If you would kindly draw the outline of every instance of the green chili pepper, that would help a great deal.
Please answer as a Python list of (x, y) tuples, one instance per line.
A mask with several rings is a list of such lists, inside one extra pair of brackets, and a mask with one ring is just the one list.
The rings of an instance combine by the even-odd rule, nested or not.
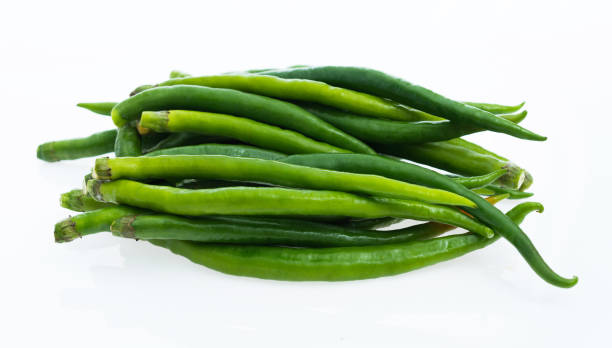
[(245, 145), (236, 145), (216, 144), (205, 144), (190, 146), (185, 146), (159, 150), (148, 153), (144, 156), (176, 155), (221, 155), (237, 157), (247, 157), (272, 160), (277, 160), (286, 157), (286, 155), (279, 152), (261, 149), (256, 147)]
[(54, 162), (62, 160), (69, 160), (100, 155), (112, 152), (114, 148), (115, 139), (117, 135), (117, 130), (113, 129), (93, 134), (87, 137), (49, 142), (39, 145), (37, 149), (37, 157), (42, 160), (49, 162)]
[(495, 157), (484, 153), (480, 153), (475, 151), (469, 147), (464, 146), (465, 142), (461, 139), (452, 139), (452, 140), (415, 145), (398, 146), (386, 145), (379, 145), (375, 148), (382, 153), (389, 154), (444, 170), (449, 172), (467, 176), (476, 175), (481, 175), (502, 169), (507, 170), (506, 174), (498, 179), (497, 184), (503, 186), (514, 189), (522, 186), (526, 177), (526, 171), (512, 162)]
[(294, 131), (286, 130), (250, 119), (227, 115), (204, 112), (177, 110), (170, 111), (150, 111), (143, 112), (140, 122), (141, 127), (149, 128), (159, 132), (192, 132), (212, 136), (230, 137), (246, 143), (257, 145), (269, 149), (276, 150), (291, 154), (302, 153), (325, 153), (329, 152), (336, 153), (348, 153), (349, 151), (329, 144), (314, 140)]
[[(154, 85), (146, 84), (144, 85), (139, 86), (132, 91), (129, 95), (130, 97), (140, 93), (144, 91), (155, 87)], [(112, 115), (112, 110), (111, 112), (111, 117)], [(118, 125), (117, 122), (116, 124)]]
[(463, 103), (486, 111), (495, 114), (505, 114), (514, 113), (521, 109), (525, 105), (525, 101), (517, 105), (511, 106), (496, 104), (485, 103), (469, 102), (463, 102)]
[(479, 176), (463, 177), (454, 177), (450, 176), (449, 178), (467, 188), (472, 189), (480, 188), (488, 185), (495, 181), (507, 173), (506, 169), (500, 169), (484, 175)]
[(333, 223), (349, 228), (353, 228), (369, 230), (373, 230), (390, 226), (405, 220), (400, 218), (384, 217), (385, 218), (363, 219), (344, 219), (337, 221), (331, 223)]
[[(525, 102), (512, 106), (488, 103), (470, 102), (463, 102), (463, 103), (486, 111), (495, 114), (504, 114), (513, 113), (519, 110), (524, 106)], [(409, 118), (403, 120), (411, 121), (422, 120), (442, 120), (443, 118), (431, 115), (415, 109), (406, 107), (409, 111)], [(269, 68), (267, 69), (252, 69), (244, 71), (235, 71), (223, 74), (224, 76), (229, 74), (234, 75), (255, 74), (266, 75), (269, 71), (273, 75), (275, 71), (277, 72), (285, 69)], [(192, 75), (177, 71), (172, 71), (169, 78), (186, 77), (192, 77)], [(308, 68), (311, 66), (303, 65), (290, 66), (289, 69), (302, 68)], [(304, 100), (300, 92), (295, 98), (287, 98), (285, 99)], [(211, 79), (209, 75), (206, 79)], [(415, 118), (410, 118), (410, 116), (415, 116)], [(233, 88), (237, 90), (241, 88)]]
[[(109, 204), (110, 209), (100, 209), (72, 217), (56, 224), (56, 242), (68, 242), (78, 237), (112, 230), (111, 223), (115, 220), (133, 214), (136, 210), (139, 214), (151, 213), (146, 211), (128, 207)], [(245, 223), (257, 226), (268, 225), (284, 227), (289, 230), (296, 228), (301, 231), (310, 230), (317, 234), (316, 227), (321, 225), (324, 230), (333, 232), (340, 231), (343, 236), (351, 238), (351, 232), (356, 229), (344, 225), (345, 229), (338, 230), (339, 227), (335, 226), (328, 228), (329, 224), (322, 224), (300, 219), (288, 219), (234, 216), (217, 216), (207, 218), (228, 223)], [(456, 227), (448, 225), (431, 222), (395, 230), (388, 236), (381, 236), (380, 244), (387, 240), (393, 240), (389, 236), (401, 234), (401, 239), (405, 241), (410, 240), (420, 240), (435, 237)], [(342, 237), (332, 236), (332, 240), (337, 239), (336, 243), (342, 243)], [(488, 198), (491, 202), (493, 198), (500, 201), (503, 196), (499, 195)], [(352, 242), (343, 243), (360, 243), (361, 238), (358, 238)], [(329, 239), (321, 243), (329, 243)], [(369, 236), (377, 238), (375, 234)], [(349, 228), (348, 233), (345, 227)], [(365, 224), (366, 220), (362, 220)]]
[(63, 207), (74, 211), (83, 212), (94, 210), (110, 206), (111, 204), (107, 203), (99, 202), (95, 200), (89, 196), (83, 193), (83, 189), (76, 189), (65, 193), (61, 195), (60, 201), (60, 205)]
[(80, 107), (84, 108), (88, 110), (101, 115), (110, 116), (112, 108), (118, 103), (112, 102), (97, 102), (95, 103), (78, 103), (77, 106)]
[[(203, 144), (199, 145), (178, 147), (155, 151), (147, 154), (144, 156), (175, 155), (223, 155), (237, 157), (246, 157), (280, 161), (282, 162), (287, 156), (281, 153), (273, 151), (261, 149), (253, 146), (230, 144)], [(500, 169), (493, 172), (479, 176), (465, 177), (451, 177), (451, 180), (457, 182), (470, 189), (483, 187), (495, 181), (506, 173), (506, 169)]]
[(306, 79), (320, 81), (336, 86), (370, 94), (395, 101), (431, 114), (462, 123), (472, 125), (489, 130), (508, 134), (523, 139), (543, 141), (546, 137), (539, 135), (509, 121), (498, 117), (489, 112), (446, 98), (427, 89), (388, 75), (382, 72), (370, 69), (353, 67), (329, 66), (313, 67), (289, 69), (281, 71), (264, 72), (263, 74), (292, 79)]
[(432, 203), (476, 207), (473, 202), (457, 194), (386, 178), (382, 176), (350, 173), (294, 165), (272, 160), (216, 155), (169, 155), (165, 156), (118, 158), (100, 158), (96, 160), (93, 177), (101, 180), (132, 179), (179, 179), (186, 178), (260, 182), (289, 187), (350, 192), (392, 198), (417, 200)]
[(156, 149), (160, 142), (165, 142), (168, 137), (169, 137), (170, 133), (160, 133), (151, 131), (146, 134), (141, 135), (141, 149), (143, 153), (146, 153), (152, 151), (152, 149)]
[[(432, 222), (425, 223), (395, 230), (382, 232), (359, 228), (352, 228), (345, 225), (339, 226), (303, 220), (291, 219), (247, 217), (213, 217), (197, 219), (164, 215), (153, 216), (126, 216), (114, 221), (110, 228), (114, 235), (130, 238), (149, 240), (150, 239), (170, 239), (200, 241), (210, 243), (251, 244), (322, 247), (372, 245), (388, 244), (433, 238), (454, 229), (454, 226)], [(509, 195), (506, 194), (491, 198), (495, 202), (500, 201)]]
[(405, 242), (430, 238), (456, 228), (453, 226), (435, 223), (426, 223), (392, 231), (381, 231), (363, 230), (302, 220), (252, 218), (254, 217), (235, 219), (229, 218), (201, 218), (197, 219), (167, 215), (143, 215), (139, 216), (125, 216), (114, 221), (111, 225), (110, 229), (113, 235), (141, 240), (162, 239), (186, 240), (213, 243), (260, 245), (277, 245), (307, 247), (323, 247), (379, 245)]
[[(410, 122), (376, 119), (355, 115), (342, 111), (315, 105), (300, 105), (306, 110), (353, 136), (361, 140), (369, 143), (394, 144), (394, 146), (416, 144), (440, 141), (456, 138), (484, 130), (476, 126), (447, 121), (430, 121)], [(527, 111), (516, 114), (503, 115), (502, 117), (516, 123), (526, 117)]]
[[(512, 106), (485, 103), (463, 102), (465, 104), (476, 107), (494, 114), (508, 114), (516, 112), (524, 106), (525, 102), (518, 105)], [(110, 117), (112, 108), (118, 103), (114, 102), (99, 102), (97, 103), (80, 103), (76, 105), (85, 108), (93, 112)], [(408, 110), (411, 117), (406, 119), (406, 121), (419, 121), (428, 120), (430, 121), (443, 120), (445, 119), (428, 114), (416, 109), (405, 107), (404, 108)], [(172, 71), (169, 78), (188, 77), (192, 75), (182, 73), (179, 71)], [(261, 73), (265, 71), (273, 71), (278, 69), (265, 69), (257, 70), (258, 69), (247, 71), (247, 73)], [(149, 88), (153, 86), (147, 85)], [(172, 74), (177, 74), (176, 76)]]
[(487, 186), (474, 190), (474, 192), (483, 195), (487, 195), (508, 194), (510, 199), (522, 199), (531, 197), (534, 193), (525, 192), (506, 188), (493, 185), (487, 185)]
[[(499, 169), (503, 168), (507, 169), (507, 174), (498, 179), (496, 184), (502, 186), (512, 189), (519, 188), (523, 190), (527, 189), (533, 181), (532, 177), (527, 171), (513, 163), (507, 159), (480, 146), (460, 138), (445, 141), (404, 147), (379, 145), (377, 149), (381, 152), (399, 156), (410, 160), (439, 168), (453, 173), (465, 175), (483, 175), (495, 169)], [(523, 118), (518, 118), (511, 121), (521, 122)]]
[(124, 206), (113, 205), (99, 209), (90, 211), (70, 217), (57, 223), (54, 230), (55, 242), (59, 243), (71, 241), (82, 236), (109, 230), (111, 222), (123, 216), (139, 214), (144, 212), (143, 210)]
[(274, 99), (233, 90), (207, 87), (178, 85), (169, 87), (160, 87), (147, 90), (117, 104), (112, 112), (112, 118), (116, 125), (122, 125), (127, 122), (137, 120), (143, 111), (155, 111), (173, 109), (184, 109), (217, 113), (224, 113), (241, 117), (247, 117), (254, 120), (296, 131), (316, 140), (325, 142), (335, 146), (359, 153), (375, 153), (368, 146), (353, 137), (346, 134), (295, 105)]
[(214, 142), (230, 142), (232, 139), (222, 137), (208, 136), (196, 133), (181, 132), (179, 133), (166, 133), (167, 137), (150, 147), (144, 152), (148, 155), (150, 153), (155, 153), (164, 150), (169, 150), (173, 148), (196, 145)]
[(410, 109), (405, 108), (394, 102), (374, 96), (342, 88), (334, 87), (320, 81), (293, 79), (284, 79), (272, 76), (248, 74), (228, 74), (222, 75), (176, 78), (158, 84), (158, 86), (189, 85), (205, 86), (215, 88), (226, 88), (280, 99), (313, 102), (345, 110), (362, 115), (399, 120), (410, 120), (414, 118)]
[(117, 136), (115, 141), (114, 150), (116, 156), (119, 157), (134, 156), (138, 156), (142, 155), (141, 144), (141, 139), (136, 128), (126, 124), (118, 129)]
[(473, 192), (443, 175), (419, 166), (393, 159), (379, 156), (354, 154), (311, 154), (288, 156), (283, 162), (326, 169), (358, 173), (379, 175), (420, 185), (442, 189), (462, 195), (477, 204), (478, 209), (464, 208), (467, 212), (471, 214), (508, 240), (521, 254), (535, 272), (544, 280), (559, 287), (571, 287), (576, 284), (577, 278), (564, 278), (555, 273), (542, 258), (526, 234), (515, 224), (497, 209)]
[[(471, 233), (424, 240), (384, 245), (326, 248), (295, 248), (268, 246), (252, 246), (211, 244), (188, 241), (172, 240), (150, 240), (153, 244), (167, 249), (192, 261), (223, 273), (268, 279), (303, 281), (339, 281), (365, 279), (399, 274), (452, 259), (482, 248), (496, 241), (499, 237), (487, 239)], [(530, 211), (543, 209), (539, 203), (525, 203), (516, 207), (507, 213), (509, 218), (519, 223)]]
[(454, 145), (466, 148), (476, 153), (482, 154), (496, 158), (500, 161), (507, 163), (507, 167), (510, 169), (506, 176), (502, 177), (496, 184), (512, 189), (517, 188), (523, 191), (530, 187), (533, 182), (533, 178), (529, 172), (524, 169), (519, 167), (506, 158), (499, 155), (476, 144), (461, 138), (457, 138), (450, 141)]
[(487, 236), (492, 236), (492, 230), (451, 207), (443, 206), (420, 202), (380, 197), (365, 197), (343, 192), (302, 190), (271, 187), (230, 187), (226, 188), (193, 190), (150, 185), (128, 180), (121, 180), (106, 182), (92, 180), (87, 183), (87, 191), (91, 196), (100, 201), (127, 205), (171, 214), (192, 216), (213, 215), (257, 215), (280, 216), (342, 216), (362, 218), (395, 217), (434, 221), (454, 225)]

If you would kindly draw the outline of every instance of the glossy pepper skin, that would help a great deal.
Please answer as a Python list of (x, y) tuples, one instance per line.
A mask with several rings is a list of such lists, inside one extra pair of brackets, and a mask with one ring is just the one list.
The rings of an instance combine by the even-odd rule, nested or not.
[(488, 103), (472, 102), (462, 102), (465, 104), (481, 109), (494, 114), (507, 114), (516, 112), (523, 108), (525, 102), (515, 105), (504, 105)]
[(381, 153), (396, 156), (444, 170), (456, 174), (470, 176), (481, 175), (502, 169), (506, 170), (506, 174), (498, 179), (495, 184), (513, 189), (519, 188), (524, 189), (528, 187), (532, 180), (527, 185), (527, 179), (532, 177), (522, 168), (510, 161), (490, 154), (486, 150), (482, 151), (475, 149), (474, 144), (458, 138), (445, 141), (414, 145), (395, 146), (385, 145), (379, 145), (375, 148)]
[(88, 110), (95, 113), (106, 116), (110, 116), (112, 108), (118, 103), (114, 102), (102, 102), (88, 103), (82, 102), (84, 103), (78, 103), (77, 106)]
[[(175, 155), (221, 155), (237, 157), (259, 158), (260, 159), (282, 161), (289, 156), (279, 152), (267, 150), (252, 146), (235, 144), (211, 144), (204, 144), (171, 148), (150, 152), (144, 156)], [(450, 177), (450, 179), (461, 184), (470, 189), (482, 187), (492, 183), (507, 173), (506, 169), (500, 169), (480, 176), (464, 177)]]
[(141, 140), (140, 134), (138, 132), (135, 127), (126, 124), (126, 125), (119, 127), (116, 140), (115, 141), (114, 152), (117, 157), (136, 156), (142, 155)]
[(374, 153), (374, 151), (365, 144), (295, 105), (270, 98), (228, 89), (212, 88), (199, 86), (177, 85), (178, 86), (159, 87), (146, 90), (119, 103), (112, 110), (112, 119), (117, 126), (136, 121), (140, 118), (142, 111), (156, 111), (174, 109), (183, 109), (225, 114), (249, 118), (261, 122), (296, 131), (310, 138), (358, 153)]
[(485, 129), (510, 135), (524, 139), (542, 141), (547, 139), (505, 119), (500, 118), (489, 112), (460, 102), (454, 101), (425, 88), (391, 76), (379, 71), (365, 68), (336, 66), (322, 66), (262, 72), (263, 74), (287, 78), (307, 79), (325, 82), (331, 85), (362, 92), (389, 99), (405, 105), (449, 120), (472, 125)]
[(233, 145), (209, 143), (210, 144), (205, 144), (170, 148), (153, 151), (145, 155), (148, 156), (173, 155), (221, 155), (237, 157), (241, 157), (258, 158), (268, 160), (277, 160), (286, 157), (286, 155), (282, 153), (274, 151), (262, 149), (257, 147), (245, 145)]
[(277, 245), (301, 247), (329, 247), (375, 245), (390, 244), (432, 238), (455, 228), (454, 226), (430, 222), (391, 231), (377, 231), (352, 228), (303, 220), (291, 219), (244, 217), (233, 218), (227, 217), (191, 218), (168, 215), (142, 215), (138, 216), (125, 216), (113, 222), (110, 228), (114, 235), (138, 240), (167, 239), (196, 241), (210, 243), (238, 244), (247, 245)]
[(181, 78), (174, 78), (158, 84), (157, 86), (190, 85), (232, 89), (255, 94), (286, 100), (296, 100), (317, 103), (372, 117), (400, 120), (409, 120), (413, 119), (412, 111), (394, 102), (375, 96), (343, 88), (335, 87), (319, 81), (299, 79), (284, 79), (273, 76), (246, 74), (226, 74), (224, 75), (200, 76), (192, 76)]
[(287, 187), (350, 192), (376, 196), (404, 199), (412, 199), (432, 203), (476, 207), (473, 202), (455, 193), (412, 184), (376, 175), (367, 175), (322, 169), (289, 164), (273, 160), (217, 155), (167, 155), (163, 156), (118, 158), (100, 158), (96, 160), (93, 173), (95, 178), (103, 180), (130, 179), (205, 179), (256, 182), (267, 183)]
[(93, 134), (87, 137), (55, 141), (44, 143), (38, 146), (37, 151), (37, 157), (42, 160), (49, 162), (54, 162), (64, 160), (69, 160), (101, 155), (114, 151), (114, 145), (117, 134), (117, 130), (113, 129)]
[[(361, 116), (342, 111), (315, 105), (299, 105), (310, 112), (347, 133), (367, 143), (390, 144), (397, 146), (443, 141), (482, 131), (485, 129), (472, 125), (460, 124), (446, 120), (440, 121), (428, 121), (410, 122), (376, 119)], [(513, 122), (518, 123), (527, 116), (527, 110), (520, 113), (499, 116)]]
[(87, 235), (110, 230), (110, 226), (113, 221), (124, 216), (144, 213), (144, 210), (125, 206), (112, 205), (73, 216), (56, 223), (54, 233), (56, 243), (69, 242), (77, 238)]
[(211, 143), (231, 143), (233, 139), (215, 136), (208, 136), (196, 133), (184, 132), (178, 133), (166, 133), (167, 137), (159, 141), (146, 149), (142, 148), (145, 155), (159, 151), (168, 150), (179, 147), (190, 146)]
[(487, 227), (451, 207), (413, 201), (379, 197), (365, 197), (343, 192), (302, 190), (272, 187), (230, 187), (214, 189), (202, 189), (194, 190), (144, 184), (129, 180), (119, 180), (108, 182), (90, 180), (87, 184), (88, 194), (100, 201), (126, 205), (171, 214), (190, 216), (220, 215), (309, 216), (342, 216), (362, 218), (397, 217), (439, 222), (464, 228), (488, 237), (494, 233)]
[(553, 271), (545, 262), (527, 235), (505, 215), (481, 197), (458, 183), (441, 174), (419, 166), (393, 159), (379, 156), (352, 154), (335, 155), (331, 154), (313, 154), (309, 155), (296, 155), (287, 157), (284, 162), (327, 169), (367, 174), (379, 175), (420, 185), (438, 188), (459, 194), (469, 199), (477, 204), (478, 209), (464, 208), (467, 212), (471, 214), (505, 238), (516, 248), (531, 267), (542, 279), (556, 286), (568, 288), (574, 286), (577, 282), (577, 277), (569, 278), (562, 277)]
[[(364, 279), (395, 275), (452, 259), (482, 248), (496, 241), (499, 236), (487, 239), (472, 233), (461, 234), (425, 240), (383, 245), (327, 248), (294, 248), (267, 246), (254, 246), (211, 244), (176, 240), (150, 240), (152, 244), (165, 248), (194, 262), (218, 271), (229, 274), (267, 279), (302, 281), (340, 281)], [(508, 212), (508, 217), (518, 223), (531, 211), (543, 209), (539, 203), (524, 203)]]
[(493, 171), (487, 174), (482, 175), (478, 176), (459, 177), (455, 176), (449, 176), (450, 179), (458, 183), (467, 188), (471, 189), (475, 189), (483, 187), (488, 185), (494, 182), (501, 177), (505, 175), (507, 171), (504, 168), (499, 170)]
[(209, 136), (219, 136), (232, 138), (268, 149), (280, 151), (291, 154), (304, 153), (349, 153), (350, 151), (322, 142), (311, 139), (299, 133), (245, 118), (213, 113), (179, 110), (170, 111), (151, 111), (143, 112), (140, 122), (141, 127), (153, 129), (158, 132), (188, 132), (197, 133)]
[[(390, 244), (429, 239), (438, 236), (455, 228), (454, 226), (432, 222), (425, 223), (388, 231), (373, 231), (368, 228), (357, 228), (344, 225), (337, 225), (297, 219), (232, 216), (221, 216), (202, 218), (191, 218), (157, 214), (151, 215), (125, 216), (114, 221), (111, 225), (111, 231), (115, 235), (139, 240), (166, 239), (197, 241), (211, 243), (241, 244), (248, 245), (274, 245), (304, 247), (328, 247), (374, 245)], [(508, 195), (499, 195), (487, 199), (493, 204), (505, 199)]]

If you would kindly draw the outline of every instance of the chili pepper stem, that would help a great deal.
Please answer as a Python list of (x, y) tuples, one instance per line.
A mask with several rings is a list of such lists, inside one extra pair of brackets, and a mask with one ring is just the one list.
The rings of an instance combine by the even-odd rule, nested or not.
[(81, 238), (81, 234), (77, 230), (75, 227), (75, 223), (71, 217), (60, 222), (55, 225), (54, 234), (55, 242), (58, 243), (69, 242), (77, 238)]
[(62, 194), (60, 198), (60, 205), (64, 208), (80, 212), (84, 212), (99, 209), (107, 206), (106, 203), (99, 202), (90, 197), (80, 189), (76, 189)]
[(502, 168), (507, 170), (506, 174), (499, 178), (498, 182), (505, 185), (509, 187), (513, 187), (518, 188), (523, 185), (526, 178), (526, 171), (512, 162), (509, 162)]
[(112, 178), (112, 174), (111, 169), (108, 162), (109, 158), (107, 157), (103, 157), (105, 158), (98, 158), (95, 162), (94, 169), (92, 173), (93, 178), (100, 180), (111, 180)]
[(520, 191), (524, 191), (526, 190), (532, 185), (533, 181), (533, 177), (529, 172), (525, 171), (524, 174), (525, 174), (523, 183), (522, 184), (519, 188)]

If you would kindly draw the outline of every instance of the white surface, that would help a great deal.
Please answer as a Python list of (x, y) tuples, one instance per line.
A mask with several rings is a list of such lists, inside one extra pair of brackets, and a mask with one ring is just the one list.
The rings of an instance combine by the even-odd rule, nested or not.
[[(310, 1), (291, 6), (286, 2), (198, 2), (168, 6), (122, 2), (25, 2), (0, 4), (0, 93), (2, 100), (2, 220), (0, 314), (3, 346), (119, 347), (262, 346), (406, 346), (425, 347), (606, 346), (610, 321), (610, 178), (610, 33), (610, 8), (606, 2), (429, 2), (413, 6), (381, 1), (342, 4)], [(213, 73), (250, 68), (289, 66), (296, 64), (336, 64), (374, 67), (392, 73), (456, 99), (508, 103), (528, 102), (529, 116), (523, 125), (550, 138), (544, 143), (523, 141), (499, 134), (480, 134), (471, 138), (525, 166), (535, 176), (534, 199), (546, 204), (545, 214), (529, 216), (523, 226), (550, 265), (563, 276), (580, 275), (580, 283), (571, 290), (558, 289), (539, 280), (505, 240), (456, 260), (391, 278), (342, 283), (289, 283), (233, 277), (211, 271), (147, 244), (100, 234), (60, 246), (53, 243), (52, 226), (70, 213), (58, 207), (59, 194), (80, 185), (81, 178), (93, 163), (91, 159), (50, 164), (35, 159), (36, 145), (45, 141), (80, 136), (111, 127), (110, 120), (74, 107), (78, 101), (119, 101), (136, 85), (164, 80), (171, 68), (196, 73)]]

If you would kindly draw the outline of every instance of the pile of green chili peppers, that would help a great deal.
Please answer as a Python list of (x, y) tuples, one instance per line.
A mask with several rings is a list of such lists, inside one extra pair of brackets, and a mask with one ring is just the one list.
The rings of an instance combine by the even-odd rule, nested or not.
[[(523, 202), (504, 214), (493, 205), (503, 199), (523, 199), (533, 195), (524, 191), (532, 185), (533, 176), (512, 161), (460, 137), (487, 130), (538, 142), (547, 138), (518, 125), (527, 116), (523, 103), (515, 106), (454, 101), (425, 88), (372, 69), (337, 66), (296, 66), (285, 69), (262, 69), (195, 77), (173, 70), (168, 81), (138, 87), (122, 102), (79, 103), (80, 107), (111, 118), (115, 128), (82, 138), (49, 142), (38, 146), (37, 157), (49, 162), (115, 153), (115, 158), (103, 157), (96, 159), (91, 173), (85, 175), (83, 188), (61, 194), (61, 206), (80, 213), (55, 224), (54, 239), (59, 243), (106, 231), (118, 237), (147, 241), (204, 266), (229, 274), (279, 280), (324, 281), (356, 280), (397, 274), (449, 260), (484, 247), (502, 237), (508, 240), (541, 278), (553, 285), (568, 288), (577, 284), (577, 277), (563, 278), (548, 266), (519, 225), (528, 213), (543, 210), (541, 203)], [(406, 219), (422, 222), (394, 230), (392, 226)], [(469, 232), (441, 236), (458, 227)], [(447, 175), (416, 164), (442, 169)]]

